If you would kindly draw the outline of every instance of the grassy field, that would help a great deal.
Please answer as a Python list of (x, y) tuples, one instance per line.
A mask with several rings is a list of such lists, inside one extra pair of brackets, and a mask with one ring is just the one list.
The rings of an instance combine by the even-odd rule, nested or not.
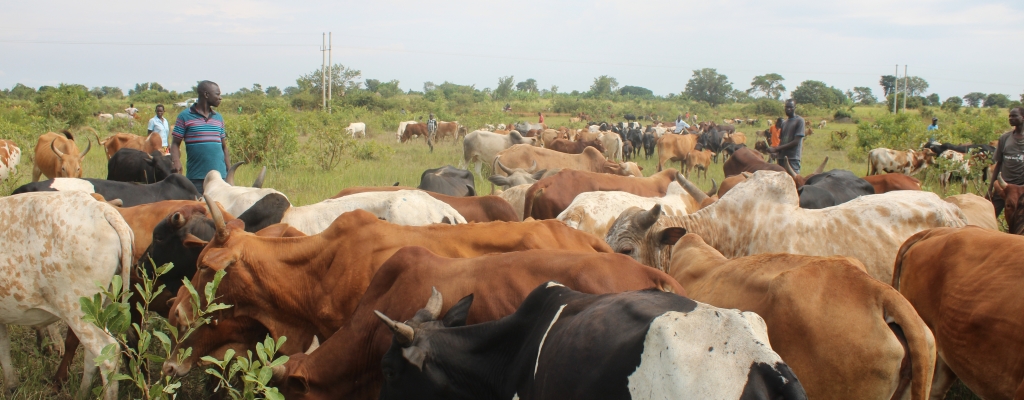
[[(374, 141), (383, 147), (392, 149), (394, 153), (379, 160), (350, 160), (348, 165), (327, 172), (315, 166), (302, 163), (283, 169), (269, 170), (264, 187), (274, 188), (286, 194), (294, 205), (301, 205), (315, 203), (332, 196), (342, 189), (353, 186), (383, 186), (398, 182), (402, 185), (416, 186), (423, 170), (447, 165), (460, 166), (463, 152), (461, 143), (445, 142), (436, 144), (430, 153), (422, 140), (401, 144), (396, 142), (394, 130), (370, 129), (370, 137), (359, 141)], [(56, 355), (37, 351), (35, 347), (35, 335), (31, 329), (11, 326), (10, 331), (13, 344), (12, 355), (22, 383), (22, 388), (13, 395), (0, 394), (0, 399), (69, 399), (76, 390), (81, 376), (82, 356), (80, 351), (72, 370), (71, 380), (64, 390), (56, 393), (50, 390), (47, 383), (59, 361)], [(855, 124), (839, 124), (830, 122), (827, 128), (819, 130), (816, 125), (824, 116), (807, 116), (808, 124), (815, 128), (815, 134), (807, 138), (804, 147), (803, 174), (811, 173), (825, 157), (829, 157), (828, 169), (846, 169), (862, 176), (867, 172), (866, 159), (850, 160), (845, 151), (829, 149), (829, 136), (832, 131), (848, 131), (852, 136), (858, 128)], [(85, 149), (86, 140), (93, 140), (93, 150), (86, 156), (85, 177), (106, 178), (106, 158), (91, 135), (80, 135), (77, 141), (80, 149)], [(18, 177), (0, 185), (0, 193), (7, 194), (16, 187), (29, 181), (31, 177), (31, 149), (23, 149), (24, 153)], [(208, 398), (203, 386), (205, 378), (195, 371), (186, 381), (179, 398)], [(251, 184), (258, 170), (259, 164), (239, 168), (235, 182), (240, 185)], [(858, 118), (869, 119), (886, 112), (880, 107), (858, 108)], [(637, 162), (648, 176), (656, 171), (656, 157), (647, 160), (641, 156)], [(963, 386), (957, 385), (947, 399), (975, 399)], [(763, 123), (758, 127), (738, 126), (737, 130), (745, 133), (749, 139), (748, 145), (752, 146), (755, 131), (766, 129)], [(712, 164), (708, 176), (720, 182), (724, 176), (721, 158), (717, 164)], [(549, 126), (570, 125), (568, 116), (549, 116), (545, 119)], [(490, 183), (477, 176), (476, 184), (479, 194), (489, 194)], [(925, 190), (938, 191), (938, 184), (933, 176), (924, 180)], [(714, 116), (718, 122), (723, 118), (731, 118), (735, 113), (724, 111)], [(134, 392), (122, 383), (121, 390), (123, 399)], [(711, 181), (694, 181), (705, 190), (711, 187)], [(300, 145), (309, 141), (307, 136), (299, 136)], [(302, 145), (302, 152), (317, 151)], [(141, 134), (138, 125), (130, 130)], [(958, 187), (948, 194), (958, 194)], [(101, 137), (108, 133), (101, 130)], [(669, 166), (679, 168), (677, 163)]]

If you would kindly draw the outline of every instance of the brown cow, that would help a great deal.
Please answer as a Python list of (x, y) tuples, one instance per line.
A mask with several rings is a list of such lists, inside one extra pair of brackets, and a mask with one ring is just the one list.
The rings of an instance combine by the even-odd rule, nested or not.
[[(289, 339), (281, 349), (284, 354), (298, 353), (310, 345), (314, 336), (326, 339), (348, 320), (378, 267), (403, 246), (423, 246), (440, 255), (450, 257), (474, 257), (486, 254), (535, 249), (563, 249), (587, 252), (610, 252), (610, 248), (597, 237), (572, 229), (557, 221), (497, 222), (453, 225), (401, 226), (378, 220), (374, 214), (361, 210), (341, 214), (323, 233), (301, 238), (267, 238), (244, 232), (242, 221), (236, 220), (226, 224), (218, 212), (213, 213), (217, 233), (201, 253), (198, 262), (199, 270), (191, 281), (194, 287), (205, 288), (217, 271), (230, 268), (220, 284), (217, 294), (220, 300), (233, 306), (212, 316), (219, 322), (200, 327), (174, 350), (192, 347), (192, 355), (181, 364), (170, 359), (163, 366), (164, 373), (183, 375), (204, 355), (222, 356), (227, 347), (239, 350), (250, 349), (268, 333), (275, 338), (285, 336)], [(191, 295), (185, 290), (179, 290), (169, 321), (180, 329), (188, 329), (195, 320)]]
[(99, 144), (105, 149), (106, 156), (109, 160), (119, 149), (128, 148), (142, 151), (149, 154), (155, 151), (163, 153), (164, 149), (160, 135), (155, 132), (145, 137), (129, 133), (117, 133), (110, 137), (104, 140), (100, 140), (97, 134), (96, 138)]
[(780, 165), (766, 162), (762, 156), (756, 152), (745, 147), (736, 149), (731, 157), (723, 163), (723, 170), (726, 177), (737, 175), (743, 172), (748, 172), (752, 173), (761, 170), (766, 170), (782, 172), (788, 172)]
[(73, 136), (69, 131), (65, 130), (61, 134), (49, 132), (39, 137), (35, 149), (33, 175), (32, 182), (37, 182), (41, 174), (51, 179), (59, 177), (78, 178), (83, 177), (82, 162), (86, 155), (91, 149), (91, 141), (87, 141), (87, 149), (80, 154)]
[[(607, 161), (602, 153), (595, 148), (589, 147), (579, 154), (569, 154), (532, 146), (519, 144), (499, 152), (498, 156), (507, 169), (522, 169), (526, 170), (534, 167), (535, 163), (537, 168), (549, 170), (562, 169), (571, 169), (583, 171), (598, 172), (627, 176), (631, 176), (632, 172), (624, 164)], [(501, 174), (505, 171), (494, 168), (496, 174)]]
[(564, 153), (571, 154), (581, 154), (586, 147), (593, 147), (603, 153), (604, 153), (606, 149), (601, 141), (597, 139), (589, 141), (580, 141), (574, 142), (567, 139), (556, 139), (551, 142), (550, 146), (545, 145), (545, 148)]
[[(682, 284), (690, 298), (718, 307), (755, 312), (765, 320), (772, 348), (783, 358), (799, 378), (810, 399), (878, 399), (903, 398), (901, 393), (893, 394), (901, 380), (901, 364), (906, 356), (902, 341), (907, 341), (912, 369), (912, 399), (926, 399), (929, 390), (935, 361), (935, 343), (929, 330), (910, 304), (892, 288), (868, 275), (863, 264), (855, 259), (835, 256), (825, 257), (775, 253), (728, 259), (695, 234), (686, 234), (672, 248), (671, 262), (666, 272)], [(887, 325), (886, 317), (894, 318), (901, 329), (895, 331)]]
[(739, 144), (746, 145), (747, 140), (746, 135), (742, 132), (737, 132), (727, 135), (726, 135), (725, 139), (727, 143), (733, 143), (739, 145)]
[(985, 198), (969, 193), (946, 197), (942, 200), (957, 205), (963, 212), (967, 220), (967, 224), (976, 226), (995, 231), (1000, 231), (1000, 227), (996, 218), (995, 209), (992, 203)]
[(407, 124), (405, 130), (400, 138), (400, 142), (403, 143), (417, 136), (423, 137), (428, 146), (433, 147), (428, 136), (426, 124)]
[(668, 185), (675, 180), (677, 171), (673, 169), (668, 169), (645, 178), (624, 177), (606, 174), (566, 169), (537, 182), (526, 192), (524, 211), (524, 217), (532, 217), (539, 220), (556, 218), (561, 212), (565, 210), (580, 193), (598, 191), (621, 191), (644, 197), (662, 197), (666, 195)]
[(873, 185), (876, 194), (880, 194), (897, 190), (921, 190), (921, 184), (919, 180), (915, 178), (899, 173), (891, 173), (879, 175), (871, 175), (861, 178)]
[(913, 306), (934, 334), (938, 355), (932, 389), (932, 399), (941, 399), (958, 378), (981, 399), (1019, 399), (1024, 391), (1024, 367), (1019, 356), (1024, 337), (1024, 304), (1021, 300), (1020, 289), (1024, 284), (1024, 270), (1019, 257), (1024, 248), (1024, 238), (971, 226), (961, 228), (938, 228), (922, 231), (908, 238), (899, 250), (895, 263), (892, 284)]
[(349, 321), (321, 346), (310, 354), (296, 354), (283, 366), (275, 369), (275, 381), (288, 399), (376, 399), (383, 381), (379, 362), (391, 344), (391, 332), (380, 323), (374, 312), (378, 311), (402, 321), (411, 318), (431, 292), (431, 287), (444, 294), (442, 309), (447, 310), (464, 296), (475, 295), (466, 323), (471, 324), (495, 320), (515, 312), (517, 307), (536, 286), (552, 280), (578, 291), (597, 294), (652, 288), (682, 294), (682, 288), (668, 275), (618, 254), (591, 254), (560, 250), (534, 250), (461, 259), (440, 257), (421, 247), (407, 247), (394, 254), (378, 271)]
[(16, 173), (17, 167), (20, 162), (21, 156), (21, 150), (13, 141), (0, 139), (0, 182), (2, 182), (12, 175), (12, 173)]
[(702, 151), (692, 151), (686, 158), (684, 165), (684, 172), (687, 179), (689, 178), (691, 170), (695, 168), (697, 169), (697, 177), (700, 178), (700, 172), (703, 171), (705, 181), (707, 178), (707, 172), (711, 162), (711, 158), (714, 153), (707, 149), (703, 149)]
[(466, 132), (466, 129), (456, 121), (452, 122), (446, 122), (438, 121), (437, 127), (435, 133), (435, 141), (439, 142), (450, 136), (456, 142), (459, 136), (465, 136)]
[[(430, 196), (449, 205), (453, 208), (469, 222), (484, 222), (501, 221), (516, 222), (520, 221), (511, 204), (499, 196), (494, 195), (484, 196), (455, 197), (429, 191), (424, 191)], [(337, 198), (353, 194), (366, 192), (379, 191), (420, 190), (416, 188), (399, 186), (385, 186), (383, 187), (352, 187), (344, 189), (332, 198)]]
[(1008, 225), (1008, 233), (1019, 235), (1024, 235), (1024, 204), (1020, 201), (1024, 195), (1024, 186), (1012, 184), (1009, 184), (999, 175), (993, 189), (998, 196), (1004, 199), (1005, 203), (1004, 215)]
[(665, 162), (678, 161), (680, 164), (680, 169), (684, 168), (684, 163), (688, 154), (695, 150), (697, 136), (688, 134), (682, 135), (670, 134), (666, 134), (656, 140), (656, 147), (659, 160), (657, 166), (657, 171), (661, 171)]

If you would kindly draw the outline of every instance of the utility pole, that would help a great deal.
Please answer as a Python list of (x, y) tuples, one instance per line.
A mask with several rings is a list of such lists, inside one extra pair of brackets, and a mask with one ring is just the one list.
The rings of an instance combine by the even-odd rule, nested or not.
[(328, 32), (328, 67), (330, 71), (328, 74), (327, 96), (328, 100), (328, 112), (331, 113), (332, 109), (332, 99), (333, 77), (332, 49), (332, 32)]
[(893, 112), (895, 115), (897, 111), (898, 89), (898, 64), (896, 64), (896, 71), (894, 77), (894, 87), (892, 92), (893, 96)]
[(909, 95), (909, 91), (907, 69), (907, 65), (904, 65), (905, 69), (904, 71), (905, 79), (904, 91), (903, 106), (903, 111), (905, 114), (907, 97)]
[(322, 45), (321, 49), (322, 55), (321, 81), (322, 95), (322, 109), (326, 109), (326, 88), (325, 83), (326, 51), (326, 33), (322, 33)]

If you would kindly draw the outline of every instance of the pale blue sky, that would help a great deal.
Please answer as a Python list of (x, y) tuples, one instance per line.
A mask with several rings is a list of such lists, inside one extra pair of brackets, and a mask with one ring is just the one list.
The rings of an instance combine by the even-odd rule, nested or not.
[(63, 82), (130, 88), (139, 82), (156, 81), (173, 90), (187, 90), (196, 80), (211, 79), (228, 92), (257, 83), (284, 88), (295, 84), (295, 78), (320, 67), (320, 33), (334, 31), (334, 62), (361, 70), (364, 78), (400, 80), (402, 89), (422, 90), (424, 81), (475, 84), (477, 88), (495, 87), (500, 76), (514, 75), (517, 81), (534, 78), (542, 89), (558, 84), (560, 91), (586, 90), (597, 75), (613, 75), (621, 85), (645, 86), (660, 95), (682, 91), (693, 70), (710, 66), (729, 76), (736, 89), (748, 89), (752, 76), (773, 72), (782, 74), (789, 89), (810, 78), (844, 89), (867, 85), (880, 96), (879, 75), (894, 73), (895, 64), (909, 64), (909, 74), (924, 77), (942, 98), (974, 91), (1005, 93), (1015, 100), (1023, 91), (1021, 41), (1024, 35), (1024, 3), (1017, 1), (878, 0), (792, 1), (636, 1), (604, 0), (585, 2), (505, 1), (299, 1), (285, 2), (238, 0), (146, 4), (122, 0), (87, 3), (63, 0), (5, 3), (0, 38), (0, 87), (8, 88), (19, 82), (35, 87)]

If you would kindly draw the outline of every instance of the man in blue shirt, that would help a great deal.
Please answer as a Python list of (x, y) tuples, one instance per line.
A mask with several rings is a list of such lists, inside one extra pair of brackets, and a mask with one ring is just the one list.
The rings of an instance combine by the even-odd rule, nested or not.
[(674, 133), (678, 134), (689, 128), (689, 126), (684, 120), (682, 115), (679, 115), (676, 120), (675, 125)]
[(155, 109), (156, 115), (149, 121), (147, 129), (147, 134), (151, 134), (155, 132), (159, 134), (161, 138), (162, 144), (161, 144), (164, 148), (168, 148), (168, 138), (170, 134), (169, 122), (163, 117), (165, 113), (165, 109), (162, 104), (158, 104)]
[(203, 183), (208, 171), (216, 170), (225, 178), (230, 164), (230, 154), (227, 144), (223, 117), (212, 109), (221, 103), (221, 93), (218, 85), (210, 81), (201, 81), (197, 87), (198, 101), (191, 107), (183, 111), (178, 115), (173, 132), (173, 144), (170, 151), (172, 158), (172, 172), (180, 173), (182, 169), (180, 158), (180, 145), (183, 140), (186, 145), (187, 163), (186, 176), (195, 186), (199, 193), (203, 193)]
[(795, 114), (795, 104), (794, 100), (790, 99), (785, 102), (785, 112), (788, 118), (782, 128), (779, 146), (769, 147), (769, 152), (777, 155), (779, 165), (784, 166), (785, 160), (788, 158), (790, 166), (794, 172), (799, 174), (801, 165), (800, 161), (802, 152), (802, 142), (805, 136), (805, 123), (802, 117)]
[(937, 120), (938, 122), (937, 117), (933, 117), (932, 120), (932, 124), (928, 126), (927, 131), (938, 131)]

